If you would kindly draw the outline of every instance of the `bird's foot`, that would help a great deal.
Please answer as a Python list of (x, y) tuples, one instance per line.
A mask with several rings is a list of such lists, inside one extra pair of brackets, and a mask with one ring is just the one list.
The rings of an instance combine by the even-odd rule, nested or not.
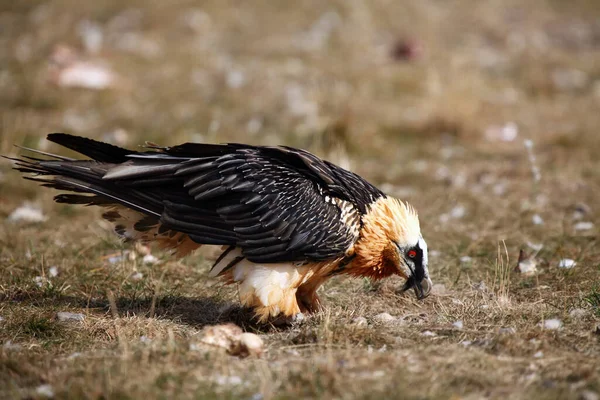
[(286, 316), (282, 315), (277, 317), (273, 320), (271, 322), (274, 326), (279, 327), (296, 327), (302, 324), (306, 318), (302, 311), (291, 316)]

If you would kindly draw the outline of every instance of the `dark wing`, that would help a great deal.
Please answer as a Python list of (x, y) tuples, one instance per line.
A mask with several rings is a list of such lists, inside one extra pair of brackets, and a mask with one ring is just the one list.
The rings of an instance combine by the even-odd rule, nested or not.
[(280, 163), (288, 168), (296, 171), (317, 184), (324, 193), (353, 203), (363, 215), (368, 205), (385, 194), (359, 176), (332, 163), (321, 159), (307, 151), (286, 146), (272, 147), (260, 147), (237, 144), (219, 145), (212, 145), (192, 143), (187, 143), (179, 146), (161, 149), (172, 155), (189, 158), (228, 154), (227, 149), (235, 148), (255, 151), (267, 159)]
[(235, 144), (223, 145), (189, 144), (142, 153), (131, 152), (112, 146), (86, 139), (55, 133), (49, 139), (93, 158), (99, 161), (84, 161), (63, 159), (47, 161), (21, 161), (19, 168), (23, 171), (55, 176), (44, 181), (46, 185), (73, 191), (93, 193), (93, 198), (80, 195), (58, 195), (58, 201), (96, 204), (96, 201), (112, 201), (148, 215), (145, 227), (157, 222), (166, 229), (185, 233), (197, 243), (239, 246), (244, 256), (254, 262), (277, 262), (326, 259), (339, 256), (356, 241), (357, 226), (347, 226), (343, 220), (339, 200), (356, 208), (356, 213), (364, 213), (368, 205), (383, 194), (356, 175), (322, 160), (307, 152), (290, 148), (255, 147)]

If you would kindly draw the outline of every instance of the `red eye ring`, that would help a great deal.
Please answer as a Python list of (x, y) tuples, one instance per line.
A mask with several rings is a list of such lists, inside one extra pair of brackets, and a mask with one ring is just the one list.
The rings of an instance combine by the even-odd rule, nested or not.
[(407, 254), (410, 259), (411, 257), (411, 259), (416, 257), (417, 256), (417, 252), (414, 250), (410, 250)]

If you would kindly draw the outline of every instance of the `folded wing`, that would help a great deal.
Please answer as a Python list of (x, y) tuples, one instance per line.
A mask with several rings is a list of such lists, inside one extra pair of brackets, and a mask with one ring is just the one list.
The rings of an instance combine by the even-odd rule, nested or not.
[(52, 177), (34, 179), (43, 181), (46, 186), (83, 193), (57, 196), (58, 202), (100, 204), (119, 204), (147, 216), (140, 229), (161, 225), (159, 230), (185, 233), (196, 243), (225, 245), (239, 247), (244, 257), (254, 262), (282, 262), (329, 259), (343, 254), (356, 241), (360, 218), (348, 218), (348, 213), (364, 213), (367, 205), (383, 194), (360, 177), (301, 150), (282, 147), (258, 147), (235, 144), (218, 145), (202, 144), (186, 144), (170, 148), (155, 147), (146, 152), (134, 152), (88, 139), (62, 134), (51, 134), (48, 139), (88, 156), (93, 160), (76, 160), (59, 157), (54, 160), (20, 159), (17, 168), (23, 171)]

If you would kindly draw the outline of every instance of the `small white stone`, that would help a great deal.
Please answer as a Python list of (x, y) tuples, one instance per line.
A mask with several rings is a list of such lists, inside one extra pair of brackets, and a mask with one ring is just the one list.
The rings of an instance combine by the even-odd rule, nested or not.
[(468, 263), (472, 262), (472, 258), (468, 256), (464, 256), (460, 257), (461, 264), (462, 263)]
[(4, 350), (9, 351), (17, 351), (21, 350), (21, 345), (14, 343), (10, 340), (7, 340), (2, 347)]
[(243, 72), (239, 70), (232, 70), (227, 73), (226, 79), (226, 83), (229, 88), (236, 89), (241, 87), (245, 84), (246, 80), (245, 76)]
[(506, 193), (507, 189), (507, 187), (506, 183), (502, 182), (495, 184), (492, 189), (493, 193), (497, 196), (502, 196)]
[(541, 351), (536, 352), (533, 356), (535, 358), (542, 358), (544, 355), (545, 354)]
[(440, 222), (444, 223), (448, 222), (452, 219), (459, 219), (463, 218), (466, 214), (466, 209), (463, 205), (458, 205), (454, 207), (447, 213), (441, 214), (439, 217)]
[(421, 333), (422, 336), (431, 337), (436, 337), (437, 335), (437, 334), (431, 331), (427, 330)]
[(593, 391), (589, 390), (583, 390), (580, 396), (581, 400), (600, 400), (600, 395), (597, 393)]
[(78, 24), (77, 29), (78, 34), (80, 37), (87, 52), (92, 53), (97, 53), (101, 50), (103, 42), (103, 33), (102, 26), (95, 22), (88, 20), (83, 20)]
[(441, 284), (437, 283), (439, 284), (435, 284), (432, 286), (431, 293), (434, 295), (442, 295), (446, 293), (446, 288), (444, 284)]
[(581, 319), (586, 317), (589, 313), (587, 310), (580, 308), (575, 308), (569, 311), (569, 316), (574, 319)]
[(536, 274), (537, 272), (537, 262), (534, 258), (530, 258), (528, 259), (523, 260), (518, 264), (518, 268), (521, 273), (526, 276), (532, 276)]
[(58, 312), (57, 315), (57, 319), (62, 322), (80, 322), (84, 320), (85, 319), (85, 315), (80, 313), (62, 312)]
[(389, 323), (397, 321), (396, 317), (384, 312), (376, 315), (373, 318), (374, 321), (381, 323)]
[[(465, 186), (467, 182), (467, 175), (464, 173), (460, 173), (455, 175), (454, 174), (452, 181), (452, 185), (456, 187), (461, 188), (465, 187)], [(458, 206), (451, 210), (450, 216), (454, 218), (462, 218), (463, 214), (461, 215), (462, 211), (464, 211), (464, 207), (460, 206)]]
[(466, 214), (466, 208), (463, 206), (455, 206), (450, 212), (450, 217), (455, 219), (459, 219), (464, 217)]
[(144, 276), (143, 275), (141, 272), (134, 272), (129, 276), (129, 280), (133, 282), (137, 282), (142, 280)]
[(58, 274), (58, 268), (55, 266), (51, 266), (53, 267), (50, 267), (48, 272), (50, 277), (56, 277)]
[(302, 324), (303, 323), (305, 319), (305, 315), (301, 312), (299, 312), (292, 317), (292, 323), (296, 325)]
[(509, 122), (504, 125), (500, 126), (491, 126), (486, 129), (484, 134), (487, 140), (492, 141), (512, 142), (517, 138), (518, 134), (518, 126), (513, 122)]
[(209, 127), (209, 132), (213, 133), (216, 132), (220, 129), (221, 125), (220, 121), (215, 119), (211, 121)]
[(203, 10), (199, 8), (194, 8), (192, 9), (188, 9), (184, 11), (181, 20), (185, 27), (189, 28), (196, 33), (208, 33), (210, 30), (212, 22), (210, 15)]
[(158, 262), (158, 258), (152, 255), (152, 254), (148, 254), (143, 257), (143, 263), (146, 264), (155, 264)]
[(465, 347), (469, 347), (472, 343), (473, 342), (468, 340), (464, 340), (459, 343), (461, 344)]
[(225, 386), (236, 386), (242, 384), (243, 382), (241, 377), (236, 375), (230, 376), (217, 375), (215, 378), (215, 382), (220, 385)]
[(594, 224), (591, 222), (579, 222), (574, 225), (574, 230), (577, 231), (581, 231), (590, 230), (594, 228)]
[(256, 134), (262, 129), (263, 123), (262, 119), (255, 117), (248, 121), (246, 128), (247, 132), (251, 134)]
[(574, 260), (570, 259), (562, 259), (561, 261), (560, 259), (558, 266), (559, 268), (570, 269), (576, 266), (577, 263)]
[(115, 264), (122, 261), (123, 259), (123, 257), (121, 256), (112, 256), (107, 259), (109, 263), (114, 264)]
[(95, 90), (102, 90), (114, 85), (116, 81), (116, 77), (112, 71), (107, 66), (88, 62), (81, 61), (73, 63), (59, 71), (55, 78), (56, 84), (62, 87), (76, 87)]
[(516, 329), (513, 327), (503, 327), (498, 330), (498, 334), (511, 335), (516, 333)]
[(202, 351), (206, 349), (202, 346), (196, 343), (190, 343), (189, 348), (190, 351)]
[(463, 328), (463, 322), (462, 320), (458, 320), (456, 321), (452, 324), (455, 328), (456, 328), (460, 330), (464, 329)]
[(239, 354), (243, 356), (247, 355), (254, 356), (260, 356), (264, 351), (264, 343), (261, 338), (257, 335), (253, 333), (246, 332), (241, 334), (239, 338), (240, 348), (240, 352)]
[(152, 253), (150, 247), (139, 242), (136, 242), (135, 247), (135, 251), (141, 255), (144, 256)]
[(539, 252), (543, 247), (543, 243), (537, 243), (527, 242), (527, 246), (534, 250), (534, 251)]
[(553, 82), (558, 89), (564, 90), (579, 89), (584, 87), (588, 84), (589, 78), (587, 74), (581, 70), (575, 69), (557, 68), (552, 73), (552, 78)]
[[(114, 253), (110, 255), (105, 256), (104, 259), (105, 259), (111, 264), (117, 264), (122, 262), (128, 259), (132, 260), (136, 257), (132, 258), (129, 250), (125, 250), (119, 254)], [(134, 255), (135, 256), (135, 252)]]
[(544, 221), (542, 217), (538, 214), (534, 214), (532, 217), (532, 220), (533, 224), (538, 225), (543, 225), (544, 223)]
[(117, 128), (103, 135), (103, 140), (109, 143), (118, 145), (119, 146), (126, 146), (130, 142), (129, 133), (125, 129), (121, 128)]
[(12, 222), (18, 222), (20, 221), (32, 223), (38, 223), (46, 221), (47, 217), (45, 216), (40, 208), (30, 203), (25, 203), (16, 209), (8, 216), (8, 220)]
[(436, 170), (435, 174), (435, 178), (438, 180), (444, 180), (449, 179), (452, 175), (452, 173), (448, 167), (444, 165), (442, 165)]
[(367, 319), (364, 317), (360, 316), (353, 319), (352, 324), (358, 327), (366, 327), (368, 324)]
[(144, 335), (143, 334), (140, 338), (140, 342), (144, 344), (150, 344), (152, 341), (153, 340)]
[(544, 326), (543, 324), (544, 329), (549, 330), (557, 330), (561, 328), (562, 326), (562, 322), (558, 319), (548, 319), (544, 321)]
[(205, 327), (201, 335), (201, 341), (203, 344), (217, 348), (222, 348), (233, 354), (235, 352), (239, 352), (239, 338), (243, 331), (239, 326), (231, 323), (230, 323)]
[(52, 386), (48, 384), (44, 384), (39, 386), (35, 389), (35, 393), (39, 396), (47, 398), (53, 398), (55, 395), (54, 390)]

